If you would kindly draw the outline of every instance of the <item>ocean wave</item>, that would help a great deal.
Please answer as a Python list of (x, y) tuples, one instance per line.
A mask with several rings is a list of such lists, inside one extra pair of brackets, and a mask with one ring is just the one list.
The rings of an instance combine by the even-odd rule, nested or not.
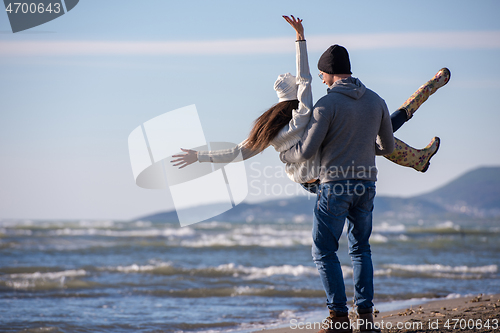
[(387, 237), (377, 233), (375, 233), (371, 235), (370, 239), (370, 243), (386, 243), (390, 240)]
[[(318, 276), (317, 268), (313, 266), (295, 265), (287, 265), (260, 267), (237, 265), (233, 263), (223, 264), (217, 266), (199, 267), (188, 268), (182, 267), (177, 267), (171, 263), (158, 262), (144, 265), (140, 265), (134, 264), (126, 266), (106, 267), (98, 268), (99, 271), (103, 271), (127, 273), (139, 273), (157, 275), (185, 275), (201, 277), (229, 277), (238, 278), (244, 280), (256, 280), (263, 279), (275, 276)], [(348, 266), (342, 266), (342, 269), (344, 278), (352, 276), (353, 272), (352, 267)]]
[[(227, 247), (248, 246), (271, 247), (312, 246), (312, 241), (309, 228), (305, 229), (303, 226), (291, 225), (236, 225), (223, 222), (210, 222), (191, 227), (174, 227), (170, 226), (162, 227), (145, 222), (144, 226), (140, 227), (137, 222), (130, 224), (109, 222), (104, 224), (79, 222), (71, 223), (27, 223), (17, 226), (8, 224), (0, 230), (1, 235), (5, 237), (14, 236), (27, 236), (47, 239), (54, 238), (49, 242), (52, 247), (62, 246), (62, 250), (71, 243), (67, 242), (67, 237), (85, 237), (134, 238), (165, 238), (164, 246), (175, 247), (179, 246), (196, 248), (209, 247)], [(32, 243), (21, 244), (21, 246), (29, 245), (33, 247)], [(69, 250), (75, 249), (72, 246)]]
[(172, 275), (181, 274), (186, 270), (181, 268), (176, 268), (170, 263), (155, 263), (157, 264), (140, 265), (134, 264), (127, 266), (122, 266), (103, 268), (99, 268), (98, 270), (114, 271), (126, 273), (149, 273), (161, 275)]
[(179, 240), (179, 245), (185, 247), (224, 247), (247, 246), (272, 247), (287, 247), (300, 245), (303, 246), (312, 246), (311, 230), (307, 229), (286, 226), (266, 225), (254, 225), (252, 226), (241, 226), (235, 227), (222, 233), (204, 232), (198, 232), (196, 236)]
[[(78, 279), (74, 279), (70, 280), (61, 279), (59, 280), (20, 280), (4, 281), (0, 281), (0, 291), (3, 287), (9, 289), (22, 290), (26, 290), (45, 291), (59, 289), (92, 289), (99, 286), (103, 286), (100, 284), (95, 282), (82, 280)], [(79, 298), (83, 295), (78, 295)]]
[[(271, 266), (265, 267), (248, 267), (239, 265), (237, 266), (231, 263), (218, 266), (217, 269), (223, 270), (228, 272), (232, 272), (233, 277), (241, 277), (247, 280), (262, 279), (277, 275), (298, 276), (315, 276), (319, 275), (316, 267), (312, 266), (294, 265)], [(344, 278), (352, 276), (352, 267), (348, 266), (342, 266), (342, 269)]]
[(231, 229), (235, 227), (235, 223), (216, 221), (209, 221), (211, 222), (207, 222), (197, 223), (195, 227), (197, 229)]
[(19, 332), (30, 333), (62, 333), (65, 331), (61, 331), (58, 327), (51, 327), (44, 326), (40, 327), (37, 327), (20, 330)]
[(13, 279), (21, 278), (19, 279), (59, 279), (63, 277), (68, 277), (83, 276), (88, 275), (86, 271), (82, 269), (77, 270), (69, 270), (54, 272), (44, 272), (24, 273), (10, 274), (6, 276)]
[(447, 221), (433, 225), (426, 226), (422, 225), (418, 226), (411, 226), (408, 228), (408, 232), (413, 233), (455, 233), (459, 232), (463, 233), (470, 232), (478, 232), (475, 230), (463, 230), (463, 227), (451, 221)]
[(87, 288), (94, 287), (97, 283), (76, 279), (76, 277), (82, 277), (88, 275), (88, 271), (81, 269), (71, 270), (49, 272), (39, 272), (7, 274), (0, 276), (0, 286), (6, 287), (10, 289), (22, 289), (47, 290), (65, 288)]
[(407, 265), (395, 264), (387, 264), (382, 266), (386, 269), (380, 275), (405, 275), (409, 274), (424, 277), (450, 278), (453, 279), (480, 279), (498, 273), (498, 265), (490, 265), (473, 267), (465, 266), (450, 266), (438, 264)]
[[(260, 279), (278, 275), (298, 276), (307, 275), (317, 275), (317, 271), (315, 267), (299, 265), (295, 266), (289, 265), (261, 267), (257, 267), (237, 265), (233, 263), (223, 264), (217, 266), (199, 267), (188, 268), (175, 266), (169, 262), (158, 262), (145, 265), (140, 265), (134, 264), (126, 266), (106, 267), (98, 268), (99, 271), (104, 271), (128, 273), (142, 273), (164, 275), (195, 275), (201, 277), (212, 277), (225, 276), (238, 277), (249, 280)], [(346, 269), (349, 275), (349, 269), (347, 266)]]
[(382, 222), (382, 223), (373, 225), (373, 230), (374, 232), (385, 233), (404, 233), (406, 230), (406, 226), (402, 224), (390, 224), (386, 222)]
[[(66, 221), (50, 220), (46, 221), (40, 220), (0, 220), (0, 227), (14, 229), (49, 229), (72, 228), (110, 228), (124, 224), (124, 222), (119, 222), (111, 220), (92, 220), (70, 221)], [(127, 223), (127, 225), (132, 225), (135, 223)]]
[(260, 279), (270, 277), (276, 275), (302, 276), (305, 275), (318, 275), (317, 270), (315, 267), (299, 265), (295, 266), (289, 265), (276, 266), (262, 267), (254, 267), (234, 266), (234, 264), (230, 264), (226, 265), (228, 269), (234, 270), (236, 274), (244, 274), (246, 279), (252, 280), (253, 279)]
[(122, 230), (89, 228), (85, 229), (69, 229), (71, 228), (58, 229), (50, 232), (49, 235), (60, 236), (96, 236), (119, 237), (180, 237), (191, 236), (195, 234), (194, 230), (188, 227), (184, 228), (174, 229), (173, 228), (165, 229), (154, 229)]
[(167, 296), (172, 297), (194, 298), (215, 297), (227, 297), (248, 296), (271, 297), (290, 297), (313, 298), (324, 296), (324, 291), (319, 289), (280, 289), (274, 286), (270, 286), (262, 288), (246, 286), (235, 286), (233, 287), (211, 288), (202, 288), (174, 289), (167, 290), (163, 289), (147, 290), (140, 292), (152, 296), (163, 297)]
[(276, 237), (269, 235), (260, 235), (256, 236), (252, 235), (240, 235), (236, 234), (228, 235), (218, 234), (220, 235), (201, 235), (200, 237), (192, 239), (181, 240), (179, 245), (185, 247), (201, 248), (204, 247), (231, 247), (244, 246), (251, 247), (255, 246), (260, 247), (290, 247), (299, 245), (302, 246), (312, 246), (312, 241), (311, 237), (298, 236), (282, 237)]

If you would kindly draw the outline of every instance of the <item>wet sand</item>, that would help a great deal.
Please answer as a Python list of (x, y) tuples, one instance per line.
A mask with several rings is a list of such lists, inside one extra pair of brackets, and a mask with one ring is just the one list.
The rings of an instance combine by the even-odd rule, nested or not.
[[(468, 297), (438, 300), (404, 309), (381, 313), (377, 313), (376, 322), (378, 322), (384, 333), (397, 333), (404, 332), (408, 333), (449, 332), (459, 332), (463, 333), (474, 332), (500, 332), (500, 294), (494, 295), (479, 295), (472, 297)], [(292, 332), (315, 333), (320, 329), (311, 327), (312, 323), (302, 322), (300, 326), (298, 322), (294, 322), (290, 327), (275, 329), (255, 331), (257, 332), (274, 333), (288, 333)], [(325, 317), (328, 315), (325, 310)]]

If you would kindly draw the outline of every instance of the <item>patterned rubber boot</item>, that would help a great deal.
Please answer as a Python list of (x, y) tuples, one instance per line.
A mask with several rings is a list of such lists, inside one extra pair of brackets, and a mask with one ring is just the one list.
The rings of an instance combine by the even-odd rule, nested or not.
[(427, 171), (429, 167), (430, 163), (430, 159), (436, 154), (439, 148), (440, 144), (440, 137), (434, 137), (431, 141), (425, 148), (421, 149), (416, 149), (408, 145), (399, 139), (395, 138), (395, 148), (392, 154), (383, 156), (391, 161), (399, 165), (414, 168), (414, 169), (423, 173)]
[(322, 323), (322, 329), (316, 333), (353, 333), (350, 320), (347, 313), (337, 313), (333, 310), (330, 310), (330, 316), (325, 319)]
[(417, 109), (434, 93), (440, 88), (446, 84), (450, 80), (451, 74), (448, 68), (443, 68), (438, 71), (434, 77), (423, 85), (409, 98), (403, 103), (399, 109), (402, 109), (406, 111), (408, 120), (412, 118)]

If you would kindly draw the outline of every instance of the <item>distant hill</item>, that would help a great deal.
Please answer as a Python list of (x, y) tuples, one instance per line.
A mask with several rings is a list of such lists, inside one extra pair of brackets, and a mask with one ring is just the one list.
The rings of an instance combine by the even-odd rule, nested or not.
[[(482, 167), (466, 173), (438, 189), (423, 195), (406, 198), (383, 196), (376, 196), (374, 215), (376, 219), (387, 218), (494, 218), (500, 217), (500, 167)], [(213, 220), (233, 222), (257, 222), (302, 221), (312, 219), (312, 211), (315, 200), (315, 196), (290, 198), (273, 200), (254, 204), (242, 203), (232, 209), (209, 220)], [(176, 211), (169, 211), (142, 217), (141, 220), (178, 222)], [(189, 209), (193, 213), (214, 209), (218, 205), (209, 205)]]
[[(254, 204), (242, 203), (232, 209), (206, 221), (225, 221), (238, 223), (239, 222), (274, 222), (297, 221), (307, 220), (311, 219), (311, 214), (314, 202), (314, 198), (312, 195), (308, 201), (308, 197), (297, 197), (267, 201)], [(173, 222), (178, 222), (176, 211), (168, 211), (138, 218), (141, 220)], [(209, 205), (205, 206), (194, 207), (190, 209), (190, 216), (196, 218), (198, 212), (214, 209), (217, 205)], [(203, 214), (199, 213), (200, 217)]]
[(433, 202), (440, 205), (450, 212), (456, 212), (463, 213), (474, 216), (500, 216), (500, 167), (482, 167), (469, 172), (438, 189), (430, 193), (416, 197), (427, 202)]

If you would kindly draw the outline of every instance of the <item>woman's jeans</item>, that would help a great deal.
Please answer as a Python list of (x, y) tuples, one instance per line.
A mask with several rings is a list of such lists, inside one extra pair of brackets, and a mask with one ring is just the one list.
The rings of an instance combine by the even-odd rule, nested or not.
[(339, 247), (339, 240), (342, 234), (347, 217), (348, 222), (347, 227), (349, 252), (352, 261), (355, 298), (355, 303), (359, 309), (369, 308), (373, 306), (372, 302), (374, 293), (373, 282), (373, 269), (369, 239), (372, 229), (372, 219), (373, 203), (375, 195), (375, 182), (364, 180), (343, 180), (319, 184), (318, 200), (314, 209), (313, 236), (312, 254), (327, 296), (327, 305), (329, 309), (344, 313), (348, 312), (344, 281), (341, 266), (336, 253)]
[(398, 110), (392, 113), (391, 116), (391, 121), (393, 129), (393, 132), (395, 132), (408, 120), (406, 111), (405, 111), (402, 109), (398, 109)]

